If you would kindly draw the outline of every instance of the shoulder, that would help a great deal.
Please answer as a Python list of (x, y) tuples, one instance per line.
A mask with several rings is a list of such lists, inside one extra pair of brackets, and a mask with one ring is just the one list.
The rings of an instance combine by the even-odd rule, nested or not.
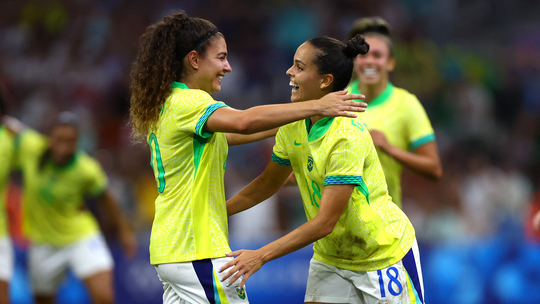
[(422, 106), (417, 96), (402, 88), (395, 87), (394, 86), (392, 99), (396, 101), (399, 105), (403, 107), (418, 106), (422, 107)]
[(95, 173), (103, 172), (103, 169), (100, 163), (94, 158), (88, 155), (86, 152), (82, 151), (78, 151), (76, 155), (76, 159), (78, 167), (83, 170), (90, 173), (94, 174)]
[(15, 137), (15, 147), (23, 151), (34, 151), (46, 149), (48, 145), (48, 141), (47, 137), (32, 129), (29, 128), (25, 129)]

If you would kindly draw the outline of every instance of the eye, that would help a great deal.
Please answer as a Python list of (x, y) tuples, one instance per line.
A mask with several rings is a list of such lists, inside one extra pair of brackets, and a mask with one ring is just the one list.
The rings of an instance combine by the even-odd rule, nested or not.
[(296, 65), (297, 69), (301, 71), (305, 70), (299, 65)]

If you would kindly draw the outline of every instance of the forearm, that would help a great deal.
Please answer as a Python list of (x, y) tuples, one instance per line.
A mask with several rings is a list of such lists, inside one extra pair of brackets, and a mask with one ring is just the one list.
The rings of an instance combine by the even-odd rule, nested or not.
[(116, 229), (117, 229), (118, 233), (124, 233), (130, 231), (129, 226), (122, 213), (114, 198), (106, 191), (101, 200), (104, 208)]
[(243, 189), (237, 194), (227, 201), (227, 210), (228, 216), (244, 211), (255, 206), (256, 205), (269, 198), (279, 190), (279, 186), (273, 185), (267, 181), (265, 181), (264, 177), (259, 176), (247, 186)]
[(259, 249), (263, 262), (265, 263), (298, 250), (322, 238), (331, 233), (335, 224), (328, 228), (320, 227), (325, 224), (319, 221), (315, 218), (302, 225), (288, 234), (281, 238)]
[(230, 133), (226, 133), (226, 135), (227, 141), (229, 146), (232, 146), (246, 144), (254, 142), (271, 137), (275, 136), (279, 128), (275, 128), (273, 129), (252, 134), (244, 134)]
[(389, 148), (384, 151), (395, 159), (405, 167), (417, 174), (432, 180), (436, 180), (440, 178), (442, 174), (442, 169), (439, 158), (426, 155), (421, 155), (413, 153), (406, 151), (394, 146), (390, 146)]
[(320, 111), (317, 106), (316, 101), (306, 101), (308, 102), (274, 105), (267, 105), (254, 107), (243, 111), (241, 117), (239, 117), (238, 122), (239, 127), (242, 134), (250, 134), (276, 128), (296, 121), (318, 115), (320, 115)]

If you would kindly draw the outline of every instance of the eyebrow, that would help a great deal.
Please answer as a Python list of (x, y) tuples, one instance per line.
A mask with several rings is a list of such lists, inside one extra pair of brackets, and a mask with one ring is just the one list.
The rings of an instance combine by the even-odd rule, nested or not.
[(294, 60), (296, 61), (294, 62), (299, 63), (305, 66), (306, 64), (301, 61), (297, 59)]
[(229, 54), (226, 52), (221, 52), (216, 55), (217, 56), (223, 55), (227, 56)]

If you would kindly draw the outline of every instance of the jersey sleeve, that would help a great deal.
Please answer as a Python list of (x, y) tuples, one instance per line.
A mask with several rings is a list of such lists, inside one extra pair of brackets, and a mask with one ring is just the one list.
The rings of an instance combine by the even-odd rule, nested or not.
[(273, 161), (277, 164), (287, 166), (291, 166), (291, 164), (288, 153), (286, 149), (285, 143), (286, 131), (283, 130), (283, 127), (281, 127), (276, 135), (276, 143), (273, 148), (272, 156), (271, 157)]
[(372, 142), (366, 129), (353, 133), (349, 130), (339, 130), (334, 137), (332, 142), (328, 144), (329, 153), (325, 166), (326, 172), (324, 182), (325, 185), (351, 184), (356, 185), (362, 185), (363, 181), (363, 169), (366, 155), (368, 154)]
[(409, 105), (409, 109), (410, 113), (408, 123), (407, 122), (408, 139), (410, 144), (409, 149), (413, 151), (419, 147), (435, 140), (434, 130), (433, 129), (429, 119), (425, 110), (419, 101), (415, 96), (411, 96), (412, 101)]
[(191, 90), (190, 95), (173, 103), (175, 106), (174, 111), (181, 129), (186, 132), (196, 134), (204, 138), (210, 137), (213, 133), (204, 129), (203, 127), (211, 115), (218, 109), (222, 107), (228, 107), (225, 103), (216, 101), (206, 92), (199, 90)]
[(87, 174), (87, 186), (85, 195), (91, 197), (98, 197), (103, 194), (106, 189), (108, 185), (108, 179), (106, 174), (99, 163), (93, 159), (89, 159), (88, 164), (84, 167), (86, 167), (85, 171)]
[(35, 158), (37, 154), (43, 153), (48, 142), (47, 138), (43, 135), (31, 129), (25, 129), (19, 134), (15, 137), (14, 144), (15, 148), (14, 165), (16, 168), (20, 168), (23, 162), (27, 160)]

